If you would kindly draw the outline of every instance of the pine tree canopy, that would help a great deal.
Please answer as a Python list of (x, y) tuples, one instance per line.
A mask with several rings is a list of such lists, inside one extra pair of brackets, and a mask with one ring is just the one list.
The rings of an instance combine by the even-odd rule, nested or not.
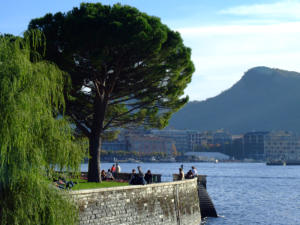
[(166, 126), (171, 115), (179, 109), (188, 101), (188, 96), (184, 97), (184, 90), (191, 79), (194, 68), (191, 58), (191, 50), (184, 45), (179, 33), (171, 30), (156, 17), (145, 14), (132, 7), (119, 5), (108, 6), (97, 3), (82, 3), (79, 8), (75, 8), (67, 13), (48, 14), (41, 18), (32, 20), (29, 25), (29, 29), (40, 29), (46, 37), (46, 58), (56, 63), (59, 67), (70, 75), (72, 82), (72, 88), (68, 93), (66, 112), (74, 121), (81, 132), (89, 138), (90, 144), (89, 181), (99, 181), (98, 171), (95, 173), (90, 171), (99, 170), (99, 166), (93, 166), (99, 163), (101, 140), (106, 131), (110, 131), (117, 127), (132, 127), (142, 124), (147, 127), (157, 127), (161, 128)]

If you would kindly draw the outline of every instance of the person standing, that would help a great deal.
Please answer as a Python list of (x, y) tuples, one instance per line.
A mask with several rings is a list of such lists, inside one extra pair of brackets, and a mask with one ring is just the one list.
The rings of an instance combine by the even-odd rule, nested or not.
[(116, 167), (115, 164), (113, 164), (110, 170), (111, 170), (112, 174), (113, 173), (116, 171)]
[(198, 174), (197, 170), (193, 165), (192, 168), (192, 173), (195, 178)]
[(121, 172), (121, 168), (119, 164), (117, 162), (116, 165), (116, 171), (114, 172), (119, 173)]
[(144, 178), (144, 173), (142, 171), (140, 166), (136, 167), (138, 168), (138, 172), (139, 184), (145, 185), (146, 183), (145, 179)]
[(184, 176), (185, 178), (184, 173), (182, 168), (179, 168), (179, 178), (177, 179), (182, 180), (184, 180)]
[(136, 170), (134, 169), (132, 169), (131, 178), (130, 176), (129, 184), (133, 185), (137, 184), (137, 177)]

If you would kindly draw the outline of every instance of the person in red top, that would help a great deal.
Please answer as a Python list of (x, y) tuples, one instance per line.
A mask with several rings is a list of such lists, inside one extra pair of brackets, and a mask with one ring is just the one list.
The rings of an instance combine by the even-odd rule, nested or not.
[(114, 173), (116, 172), (116, 168), (114, 163), (111, 169), (111, 172)]

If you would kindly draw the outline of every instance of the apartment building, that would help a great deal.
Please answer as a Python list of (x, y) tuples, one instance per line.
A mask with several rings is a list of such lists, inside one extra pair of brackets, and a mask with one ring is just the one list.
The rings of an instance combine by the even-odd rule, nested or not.
[(246, 158), (258, 160), (262, 160), (265, 158), (264, 143), (264, 139), (268, 132), (260, 131), (258, 132), (249, 132), (245, 134), (244, 135), (244, 157)]
[(269, 161), (275, 161), (280, 160), (289, 161), (300, 160), (300, 136), (296, 135), (291, 132), (281, 131), (277, 132), (272, 132), (265, 136), (264, 144), (265, 156), (266, 160)]

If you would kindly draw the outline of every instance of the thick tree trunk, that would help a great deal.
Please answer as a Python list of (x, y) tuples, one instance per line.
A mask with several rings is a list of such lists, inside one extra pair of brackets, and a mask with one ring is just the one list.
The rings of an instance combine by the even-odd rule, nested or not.
[(101, 142), (101, 136), (91, 134), (91, 136), (89, 140), (89, 155), (88, 174), (88, 182), (101, 182), (100, 169), (100, 160)]
[(96, 95), (95, 101), (94, 104), (94, 114), (93, 123), (89, 140), (89, 159), (88, 178), (88, 182), (101, 182), (100, 163), (101, 141), (101, 136), (103, 132), (103, 126), (105, 115), (106, 108), (107, 104), (107, 100), (102, 96), (104, 95), (100, 96)]

